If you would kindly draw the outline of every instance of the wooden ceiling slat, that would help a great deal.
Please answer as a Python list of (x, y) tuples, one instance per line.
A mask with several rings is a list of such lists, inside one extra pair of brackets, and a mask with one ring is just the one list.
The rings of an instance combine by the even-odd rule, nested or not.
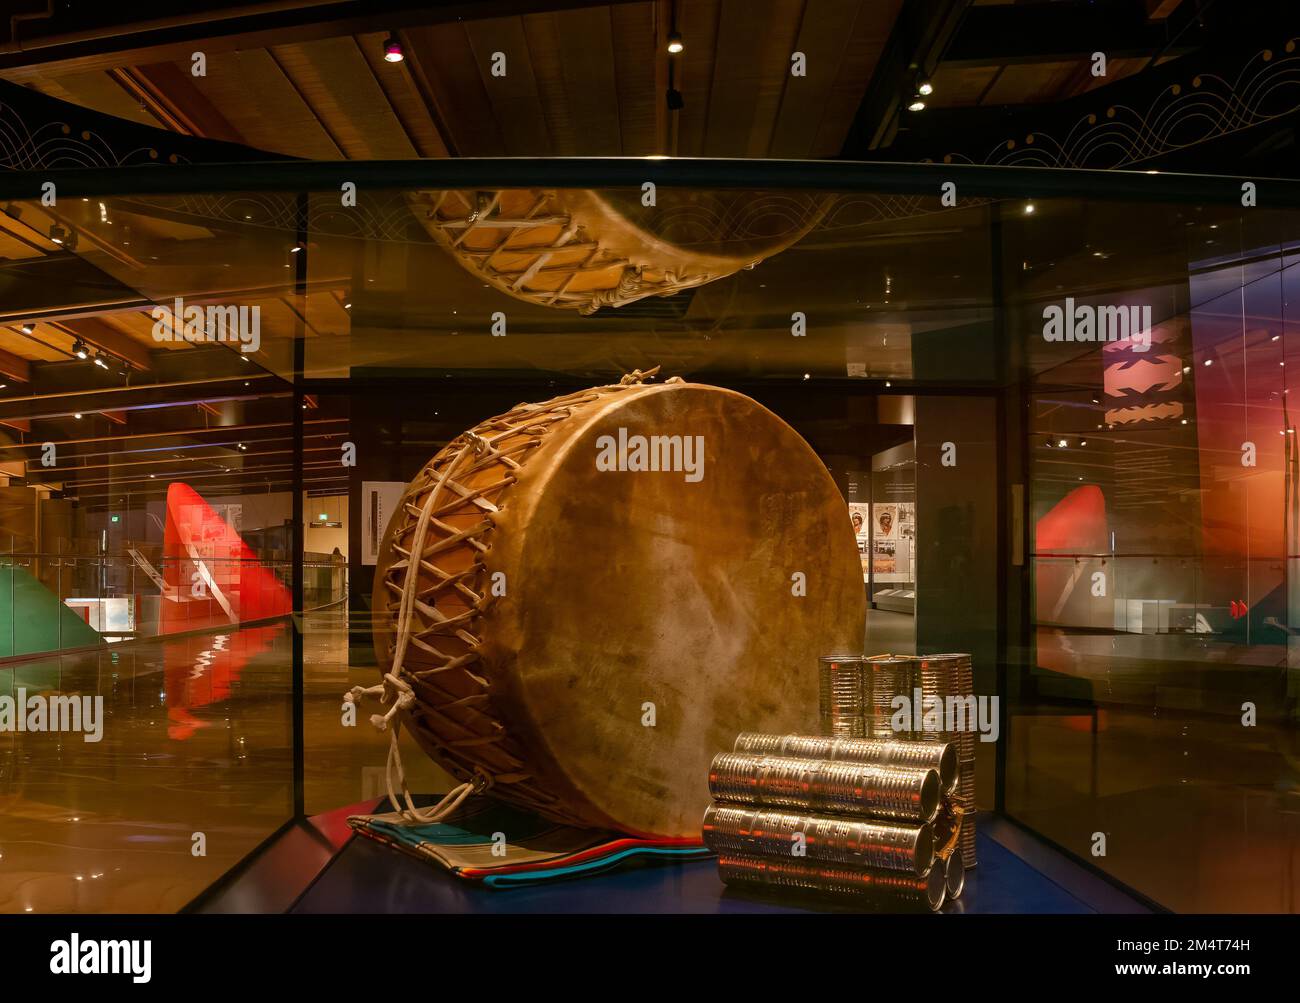
[[(530, 57), (522, 18), (508, 17), (466, 23), (465, 28), (486, 95), (499, 124), (508, 156), (552, 156), (554, 151)], [(492, 76), (491, 67), (495, 53), (502, 53), (506, 60), (505, 76)]]
[(401, 63), (389, 63), (383, 59), (383, 43), (388, 36), (382, 32), (354, 36), (354, 41), (419, 156), (444, 158), (452, 155), (444, 133), (445, 121), (432, 96), (426, 89), (427, 80), (420, 80), (416, 60), (411, 57), (412, 45), (403, 43), (409, 55)]
[(784, 86), (770, 142), (761, 155), (788, 158), (808, 157), (817, 139), (832, 89), (837, 81), (863, 0), (807, 0), (794, 49), (804, 54), (807, 60), (807, 75), (799, 78), (791, 76), (787, 65)]
[(43, 324), (37, 323), (34, 327), (33, 334), (27, 335), (9, 326), (0, 327), (0, 348), (29, 361), (67, 361), (70, 353), (56, 349), (51, 342), (55, 337), (61, 344), (67, 337)]
[(147, 370), (153, 369), (149, 350), (130, 335), (122, 331), (108, 321), (97, 317), (87, 317), (79, 319), (62, 321), (58, 326), (76, 336), (95, 347), (131, 363), (136, 369)]
[(152, 113), (167, 127), (182, 133), (226, 142), (245, 143), (245, 139), (197, 88), (191, 73), (182, 71), (175, 63), (158, 63), (134, 67), (124, 67), (117, 76), (119, 83), (139, 94), (141, 100), (157, 109)]
[(500, 156), (507, 152), (506, 144), (489, 99), (463, 24), (457, 23), (410, 29), (406, 34), (411, 43), (411, 52), (407, 55), (427, 80), (436, 105), (445, 112), (449, 134), (459, 156), (470, 157)]
[(352, 36), (274, 47), (271, 51), (280, 67), (305, 102), (349, 159), (407, 159), (417, 157), (418, 153)]
[(0, 376), (16, 381), (29, 382), (31, 378), (30, 363), (26, 358), (5, 349), (0, 349)]
[(665, 91), (657, 83), (656, 71), (660, 64), (655, 41), (655, 7), (653, 2), (612, 6), (609, 11), (619, 124), (620, 153), (625, 156), (643, 156), (668, 153), (659, 140), (658, 120), (664, 116)]
[(260, 149), (311, 159), (339, 159), (341, 153), (310, 108), (285, 76), (268, 50), (259, 49), (228, 54), (208, 60), (206, 77), (195, 78), (195, 85), (207, 99), (223, 113), (248, 144)]
[(536, 85), (540, 109), (546, 127), (550, 149), (558, 156), (571, 155), (574, 150), (587, 141), (584, 135), (584, 125), (574, 112), (564, 80), (564, 60), (560, 51), (561, 39), (555, 16), (549, 12), (521, 17), (531, 69)]
[[(618, 155), (623, 153), (618, 101), (618, 86), (611, 15), (610, 8), (604, 7), (559, 12), (552, 17), (558, 30), (557, 51), (562, 71), (564, 92), (567, 104), (571, 108), (576, 136), (561, 153), (565, 155)], [(653, 46), (653, 36), (644, 39), (646, 46)]]
[(854, 121), (859, 106), (894, 27), (904, 0), (863, 0), (849, 35), (834, 82), (826, 96), (819, 129), (807, 155), (818, 158), (838, 158)]
[[(28, 260), (43, 256), (41, 251), (30, 244), (15, 237), (0, 226), (0, 260)], [(6, 218), (0, 213), (0, 222)]]
[(157, 127), (162, 123), (143, 106), (139, 98), (129, 93), (121, 87), (105, 72), (96, 70), (56, 75), (50, 78), (62, 93), (51, 94), (78, 105), (152, 127)]
[(182, 340), (172, 340), (157, 342), (153, 337), (154, 319), (146, 312), (120, 312), (100, 315), (100, 319), (112, 324), (126, 335), (151, 350), (184, 351), (192, 348), (191, 344)]
[[(677, 115), (677, 147), (673, 154), (683, 156), (702, 156), (710, 112), (710, 98), (715, 67), (715, 56), (721, 12), (721, 0), (703, 0), (703, 2), (683, 5), (678, 13), (679, 28), (685, 45), (684, 51), (676, 60), (676, 87), (683, 95), (686, 105)], [(664, 101), (661, 93), (656, 100)]]
[(940, 65), (932, 77), (934, 92), (927, 100), (927, 104), (935, 108), (958, 107), (973, 107), (981, 104), (983, 97), (1001, 68), (996, 66), (958, 67)]

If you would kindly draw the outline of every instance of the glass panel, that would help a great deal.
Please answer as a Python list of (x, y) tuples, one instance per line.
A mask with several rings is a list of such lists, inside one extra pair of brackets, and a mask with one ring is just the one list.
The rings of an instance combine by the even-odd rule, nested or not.
[[(978, 804), (1006, 812), (1155, 901), (1179, 910), (1294, 910), (1294, 827), (1296, 678), (1290, 663), (1299, 510), (1287, 371), (1299, 363), (1289, 319), (1300, 247), (1293, 213), (1098, 198), (972, 199), (949, 211), (930, 195), (661, 187), (652, 208), (635, 188), (559, 188), (538, 186), (465, 190), (363, 188), (355, 209), (329, 191), (103, 197), (51, 210), (19, 202), (9, 216), (38, 234), (70, 227), (85, 282), (29, 291), (17, 309), (65, 307), (99, 289), (94, 330), (63, 320), (0, 333), (0, 348), (40, 343), (39, 385), (0, 395), (4, 615), (0, 646), (6, 693), (32, 672), (62, 693), (95, 686), (105, 695), (106, 753), (77, 773), (105, 781), (85, 790), (49, 756), (9, 790), (21, 803), (0, 838), (72, 844), (71, 818), (98, 818), (104, 874), (121, 850), (109, 821), (144, 815), (158, 827), (194, 818), (224, 838), (188, 896), (293, 811), (292, 753), (302, 754), (307, 813), (356, 804), (386, 791), (387, 740), (339, 706), (343, 692), (379, 680), (374, 627), (391, 612), (374, 562), (403, 489), (439, 450), (492, 416), (649, 370), (741, 393), (788, 424), (832, 476), (859, 551), (868, 654), (971, 653), (976, 695), (1002, 695), (1003, 790), (995, 790), (996, 742), (975, 745)], [(305, 745), (293, 750), (290, 594), (301, 574)], [(151, 806), (162, 767), (112, 779), (161, 750), (187, 776), (177, 812)], [(404, 735), (401, 749), (412, 789), (441, 794), (454, 781)], [(171, 898), (109, 891), (86, 908), (172, 908)], [(716, 517), (722, 535), (770, 512), (747, 497)], [(683, 601), (627, 594), (662, 625)], [(58, 819), (32, 822), (36, 803), (57, 805)], [(584, 552), (583, 575), (598, 576), (602, 554)], [(813, 708), (812, 675), (791, 719)], [(752, 470), (779, 469), (786, 455), (762, 455)]]
[[(1294, 422), (1288, 416), (1289, 310), (1295, 216), (1275, 211), (1262, 218), (1200, 206), (1040, 204), (1037, 214), (1006, 217), (1007, 287), (1030, 367), (1028, 457), (1030, 482), (1033, 661), (1012, 687), (1005, 806), (1018, 818), (1167, 907), (1183, 912), (1294, 911), (1300, 886), (1290, 865), (1296, 846), (1295, 670), (1288, 665), (1292, 614), (1287, 573), (1294, 542)], [(1049, 339), (1052, 308), (1073, 312), (1075, 328), (1137, 320), (1143, 334), (1109, 328), (1113, 339), (1102, 345)]]

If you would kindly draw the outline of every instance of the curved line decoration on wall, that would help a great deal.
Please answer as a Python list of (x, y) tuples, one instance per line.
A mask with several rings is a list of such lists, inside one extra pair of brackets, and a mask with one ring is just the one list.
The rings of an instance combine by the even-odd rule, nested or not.
[(100, 168), (160, 164), (240, 162), (292, 159), (234, 143), (187, 136), (83, 108), (0, 79), (0, 169), (17, 170)]
[(1210, 71), (1193, 75), (1187, 81), (1165, 85), (1144, 110), (1118, 103), (1084, 115), (1062, 137), (1035, 130), (1022, 137), (1008, 137), (979, 158), (951, 152), (942, 158), (943, 163), (1106, 169), (1122, 168), (1206, 142), (1283, 117), (1300, 109), (1300, 58), (1296, 38), (1286, 41), (1281, 55), (1267, 48), (1257, 52), (1232, 80)]

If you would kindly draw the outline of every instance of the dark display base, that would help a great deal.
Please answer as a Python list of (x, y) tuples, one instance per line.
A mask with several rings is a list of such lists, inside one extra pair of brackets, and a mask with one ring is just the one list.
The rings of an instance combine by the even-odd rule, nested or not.
[[(792, 913), (822, 911), (861, 911), (851, 902), (744, 891), (721, 884), (713, 860), (675, 866), (648, 866), (533, 888), (492, 891), (464, 881), (361, 837), (350, 841), (290, 911), (301, 913), (658, 913)], [(965, 890), (958, 901), (945, 905), (943, 913), (1017, 913), (1080, 914), (1108, 911), (1139, 912), (1143, 908), (1066, 858), (1036, 844), (1033, 865), (994, 836), (1009, 826), (989, 819), (982, 824), (996, 834), (979, 833), (979, 867), (968, 870)]]

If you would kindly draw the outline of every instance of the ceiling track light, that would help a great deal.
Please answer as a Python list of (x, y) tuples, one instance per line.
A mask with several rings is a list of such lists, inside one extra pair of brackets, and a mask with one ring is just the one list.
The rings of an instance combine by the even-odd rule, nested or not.
[(89, 351), (88, 346), (79, 338), (74, 341), (72, 348), (72, 354), (83, 361), (89, 357)]
[(926, 104), (918, 95), (911, 101), (907, 107), (910, 112), (919, 112), (925, 110)]
[(35, 325), (30, 322), (25, 322), (20, 325), (20, 330), (25, 334), (29, 335), (34, 333)]
[(675, 88), (670, 87), (667, 92), (666, 98), (667, 102), (667, 106), (670, 111), (681, 111), (684, 107), (684, 99), (680, 91)]
[(674, 55), (679, 54), (684, 50), (684, 46), (681, 34), (675, 29), (669, 32), (667, 43), (667, 51)]
[(384, 60), (391, 63), (396, 63), (404, 61), (404, 54), (401, 44), (395, 36), (391, 35), (385, 39), (383, 44), (384, 56)]

